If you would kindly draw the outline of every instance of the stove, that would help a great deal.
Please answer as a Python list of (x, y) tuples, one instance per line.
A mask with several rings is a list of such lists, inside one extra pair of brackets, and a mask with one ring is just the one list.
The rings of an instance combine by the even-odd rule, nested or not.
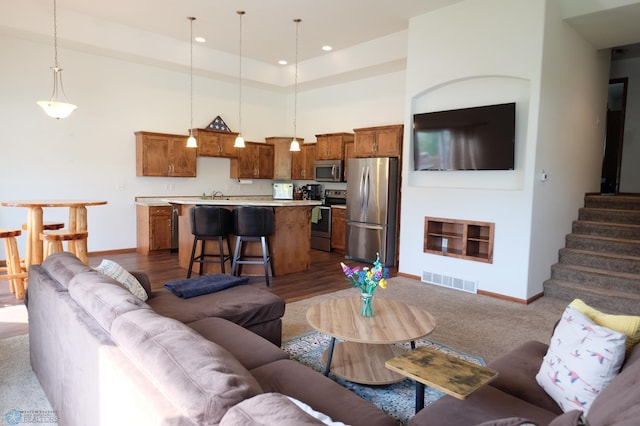
[(312, 212), (311, 235), (311, 248), (331, 252), (331, 224), (332, 220), (331, 215), (331, 206), (338, 205), (346, 205), (346, 190), (327, 189), (324, 193), (323, 205), (315, 207), (316, 211)]

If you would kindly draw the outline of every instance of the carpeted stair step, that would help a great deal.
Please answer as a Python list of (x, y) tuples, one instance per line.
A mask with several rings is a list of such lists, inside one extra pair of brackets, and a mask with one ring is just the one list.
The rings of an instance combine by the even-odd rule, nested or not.
[(640, 296), (640, 275), (594, 268), (590, 267), (558, 263), (551, 266), (551, 279), (575, 283), (579, 285), (598, 288), (609, 289), (619, 291), (624, 291)]
[(633, 315), (640, 315), (640, 295), (607, 288), (591, 287), (580, 284), (555, 279), (551, 279), (544, 282), (544, 295), (564, 300), (571, 301), (577, 298), (581, 299), (586, 303), (596, 308), (606, 312)]
[(625, 210), (640, 210), (640, 197), (636, 196), (626, 196), (614, 195), (616, 196), (606, 195), (592, 194), (585, 196), (585, 201), (584, 206), (588, 208), (599, 208)]
[(562, 248), (559, 252), (559, 262), (563, 264), (583, 266), (613, 271), (635, 274), (640, 274), (640, 258), (635, 256), (606, 253), (568, 248)]
[(595, 222), (613, 223), (624, 224), (640, 225), (640, 210), (623, 210), (615, 209), (593, 208), (579, 208), (579, 220)]
[(640, 225), (594, 222), (588, 221), (577, 220), (573, 222), (572, 229), (572, 233), (616, 238), (634, 240), (640, 240)]
[(636, 256), (640, 256), (640, 240), (632, 240), (597, 236), (580, 234), (568, 234), (565, 239), (566, 243), (565, 244), (566, 248), (595, 251), (605, 253), (616, 253), (624, 255)]

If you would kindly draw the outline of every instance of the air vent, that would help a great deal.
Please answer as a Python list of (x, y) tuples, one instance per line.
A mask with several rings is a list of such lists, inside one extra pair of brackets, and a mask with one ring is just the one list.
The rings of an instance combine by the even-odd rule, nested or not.
[(477, 281), (460, 278), (427, 271), (423, 271), (422, 278), (422, 282), (433, 284), (440, 286), (477, 294)]

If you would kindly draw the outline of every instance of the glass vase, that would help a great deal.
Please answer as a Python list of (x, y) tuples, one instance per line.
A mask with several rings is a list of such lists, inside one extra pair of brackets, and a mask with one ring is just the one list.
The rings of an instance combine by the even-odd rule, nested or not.
[(371, 293), (361, 293), (361, 298), (362, 302), (360, 315), (364, 317), (372, 317), (373, 315), (373, 294)]

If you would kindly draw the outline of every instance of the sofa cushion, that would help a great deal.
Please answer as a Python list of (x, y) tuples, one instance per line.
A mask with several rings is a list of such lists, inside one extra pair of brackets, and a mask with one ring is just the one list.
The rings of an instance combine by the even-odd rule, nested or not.
[(597, 325), (585, 315), (571, 307), (567, 306), (558, 325), (553, 334), (548, 351), (543, 360), (540, 370), (536, 376), (537, 381), (565, 412), (578, 409), (588, 412), (593, 400), (617, 375), (624, 360), (626, 335)]
[(280, 359), (288, 359), (289, 355), (280, 348), (262, 337), (236, 324), (222, 318), (216, 318), (214, 317), (187, 324), (187, 325), (205, 338), (227, 349), (243, 366), (249, 370)]
[(179, 321), (184, 323), (188, 323), (211, 317), (221, 317), (244, 327), (281, 318), (284, 314), (285, 304), (281, 298), (269, 291), (246, 285), (230, 288), (222, 291), (188, 299), (179, 298), (165, 288), (153, 291), (148, 303), (159, 314)]
[(172, 401), (186, 416), (198, 424), (217, 424), (228, 409), (239, 402), (262, 392), (260, 386), (244, 367), (225, 349), (204, 338), (180, 322), (160, 316), (149, 310), (135, 310), (119, 316), (113, 323), (111, 331), (112, 337), (129, 359), (139, 367), (168, 399)]
[(626, 347), (628, 353), (636, 344), (640, 342), (640, 316), (618, 315), (606, 314), (588, 305), (579, 299), (574, 299), (569, 305), (587, 316), (598, 325), (623, 333), (627, 336)]
[(313, 409), (329, 416), (335, 421), (340, 421), (350, 425), (360, 425), (367, 426), (382, 425), (397, 426), (396, 420), (375, 406), (323, 375), (293, 360), (279, 360), (254, 369), (250, 370), (265, 392), (274, 392), (283, 394), (304, 402)]
[(100, 264), (95, 269), (95, 270), (112, 278), (120, 283), (134, 295), (144, 301), (148, 299), (147, 293), (138, 280), (124, 268), (115, 262), (107, 259), (103, 259)]
[[(246, 400), (232, 407), (223, 417), (220, 426), (258, 426), (267, 425), (290, 426), (314, 426), (327, 424), (298, 407), (295, 403), (286, 396), (276, 393), (265, 393)], [(341, 423), (332, 423), (336, 425), (344, 425)]]
[(539, 426), (547, 425), (555, 418), (557, 414), (544, 409), (514, 397), (491, 386), (485, 386), (472, 393), (467, 399), (462, 400), (446, 395), (427, 406), (410, 419), (409, 426), (451, 426), (474, 425), (506, 418), (524, 418)]
[(637, 425), (640, 418), (640, 345), (637, 345), (627, 359), (623, 368), (616, 378), (603, 390), (593, 403), (587, 415), (587, 420), (591, 426), (631, 425)]
[(47, 273), (61, 285), (62, 289), (66, 289), (72, 278), (78, 273), (92, 271), (92, 269), (81, 261), (74, 255), (68, 252), (60, 252), (58, 253), (54, 253), (47, 257), (42, 263), (42, 268), (46, 270)]
[(515, 397), (545, 409), (559, 414), (563, 412), (559, 405), (540, 387), (535, 377), (539, 370), (544, 356), (549, 348), (547, 344), (535, 341), (528, 341), (517, 347), (501, 357), (489, 363), (488, 367), (496, 370), (499, 374), (489, 385), (497, 388)]
[(79, 273), (72, 278), (68, 286), (69, 295), (89, 314), (98, 322), (103, 329), (110, 331), (113, 321), (122, 314), (133, 310), (142, 309), (151, 309), (148, 305), (125, 289), (117, 282), (108, 276), (92, 271), (88, 271)]

